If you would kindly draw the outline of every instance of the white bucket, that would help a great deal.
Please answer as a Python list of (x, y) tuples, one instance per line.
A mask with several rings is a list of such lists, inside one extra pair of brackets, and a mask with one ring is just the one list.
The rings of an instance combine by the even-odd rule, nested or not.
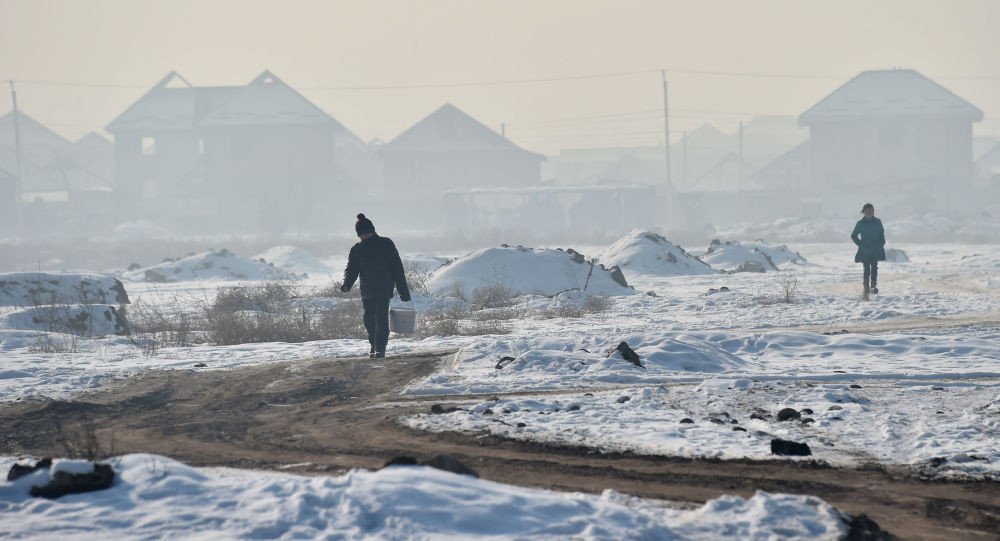
[(391, 332), (400, 333), (410, 333), (414, 332), (415, 324), (416, 311), (409, 308), (391, 308), (389, 311), (389, 328)]

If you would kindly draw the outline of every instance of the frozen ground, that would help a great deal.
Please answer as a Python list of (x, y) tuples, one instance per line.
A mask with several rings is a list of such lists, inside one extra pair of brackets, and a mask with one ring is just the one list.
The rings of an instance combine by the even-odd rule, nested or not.
[[(373, 472), (358, 469), (337, 477), (313, 477), (224, 469), (196, 469), (157, 455), (127, 455), (112, 461), (120, 474), (114, 485), (105, 491), (65, 496), (56, 501), (28, 497), (31, 484), (44, 484), (47, 474), (39, 472), (12, 482), (0, 481), (0, 537), (27, 539), (92, 539), (99, 535), (116, 539), (182, 538), (189, 539), (349, 539), (479, 538), (706, 539), (725, 537), (765, 539), (786, 538), (837, 539), (848, 531), (841, 513), (815, 497), (757, 493), (748, 500), (726, 495), (694, 509), (679, 509), (606, 490), (602, 495), (551, 492), (516, 487), (417, 466), (397, 466)], [(0, 469), (6, 471), (13, 461), (0, 458)]]
[[(1000, 478), (1000, 245), (901, 245), (911, 262), (881, 264), (880, 294), (864, 301), (860, 296), (860, 265), (853, 264), (854, 246), (843, 244), (789, 245), (809, 263), (782, 265), (782, 272), (664, 276), (625, 272), (636, 293), (612, 298), (609, 311), (577, 317), (541, 318), (534, 315), (561, 302), (578, 302), (580, 295), (520, 297), (525, 314), (508, 335), (414, 339), (394, 335), (388, 353), (439, 349), (443, 354), (439, 372), (406, 388), (405, 393), (438, 395), (462, 409), (445, 415), (421, 415), (402, 420), (410, 426), (435, 431), (452, 430), (659, 455), (769, 459), (771, 436), (808, 443), (815, 458), (837, 465), (882, 464), (903, 466), (929, 478)], [(600, 498), (532, 492), (497, 485), (465, 486), (473, 481), (411, 468), (322, 480), (170, 467), (176, 478), (146, 475), (163, 458), (125, 457), (126, 476), (99, 509), (121, 506), (132, 514), (119, 525), (126, 534), (140, 538), (157, 519), (139, 517), (150, 500), (241, 537), (262, 528), (393, 537), (398, 528), (456, 535), (506, 535), (506, 531), (473, 530), (465, 520), (487, 507), (528, 509), (527, 499), (553, 511), (569, 532), (598, 532), (586, 517), (605, 512), (616, 518), (609, 528), (679, 528), (678, 524), (736, 524), (747, 533), (818, 528), (803, 537), (820, 537), (836, 529), (825, 522), (824, 504), (762, 494), (747, 502), (734, 499), (715, 500), (698, 512), (648, 511), (658, 505), (608, 493)], [(315, 357), (348, 357), (367, 352), (367, 342), (352, 340), (165, 348), (150, 358), (124, 337), (74, 341), (72, 352), (46, 353), (36, 346), (42, 333), (0, 329), (0, 400), (42, 400), (91, 388), (143, 370), (188, 369), (203, 361), (210, 370)], [(344, 530), (339, 518), (303, 505), (289, 510), (296, 523), (255, 512), (257, 500), (215, 496), (215, 486), (241, 486), (265, 500), (285, 493), (287, 501), (338, 502), (359, 530)], [(64, 519), (95, 514), (90, 499), (63, 508), (7, 494), (0, 512), (41, 522), (51, 512), (51, 532), (65, 537)], [(179, 305), (214, 295), (215, 288), (233, 281), (159, 283), (125, 282), (130, 297), (157, 296)], [(466, 497), (481, 505), (449, 522), (437, 514), (427, 526), (399, 500), (382, 500), (403, 485), (421, 487), (414, 497), (434, 498), (436, 509), (449, 509)], [(517, 514), (515, 522), (482, 527), (515, 527), (527, 537), (549, 535), (531, 516)], [(626, 340), (641, 356), (642, 369), (606, 352)], [(195, 488), (211, 493), (200, 503), (211, 512), (194, 513), (178, 494), (189, 494)], [(799, 420), (777, 421), (776, 413), (787, 406), (801, 413)], [(428, 310), (437, 300), (415, 296), (417, 310)], [(302, 281), (311, 288), (327, 285), (329, 276)], [(802, 522), (773, 525), (779, 515)], [(953, 327), (948, 321), (976, 322), (975, 326)], [(783, 505), (799, 506), (786, 513), (772, 510)], [(851, 333), (823, 335), (846, 327)], [(397, 524), (384, 517), (402, 515)]]

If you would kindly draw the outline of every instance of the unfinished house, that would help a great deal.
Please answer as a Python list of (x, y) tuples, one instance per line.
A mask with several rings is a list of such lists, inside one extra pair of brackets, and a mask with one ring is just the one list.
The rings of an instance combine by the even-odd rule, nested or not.
[(333, 118), (267, 70), (245, 86), (197, 87), (173, 71), (106, 127), (115, 137), (116, 188), (130, 217), (148, 219), (178, 232), (279, 233), (324, 230), (334, 214), (351, 209), (350, 200), (357, 186), (369, 181), (379, 173), (375, 156), (362, 141)]
[(862, 72), (802, 114), (798, 123), (809, 128), (809, 179), (805, 189), (823, 202), (825, 213), (843, 214), (870, 201), (883, 210), (906, 213), (949, 210), (966, 206), (973, 202), (972, 124), (983, 119), (982, 111), (937, 83), (914, 70), (895, 69)]

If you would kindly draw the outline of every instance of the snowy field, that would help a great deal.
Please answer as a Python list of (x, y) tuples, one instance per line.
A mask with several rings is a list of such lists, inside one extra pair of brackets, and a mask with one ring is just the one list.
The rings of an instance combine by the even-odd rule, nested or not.
[[(906, 251), (910, 262), (880, 264), (880, 295), (861, 299), (860, 270), (850, 243), (789, 245), (788, 257), (768, 256), (780, 271), (727, 273), (690, 264), (689, 255), (703, 256), (707, 248), (651, 245), (646, 261), (635, 250), (612, 253), (604, 247), (577, 247), (585, 255), (618, 260), (632, 292), (602, 278), (601, 286), (615, 290), (604, 310), (570, 317), (535, 317), (540, 313), (587, 301), (577, 290), (544, 297), (534, 291), (554, 287), (529, 269), (506, 269), (499, 281), (515, 292), (523, 317), (510, 323), (510, 334), (390, 339), (389, 355), (431, 350), (443, 352), (438, 372), (405, 388), (403, 397), (433, 395), (459, 410), (441, 415), (422, 414), (400, 420), (408, 426), (431, 431), (456, 431), (644, 454), (697, 457), (799, 460), (771, 455), (769, 443), (775, 437), (809, 444), (813, 458), (838, 466), (880, 465), (906, 468), (920, 476), (945, 479), (1000, 479), (1000, 245), (893, 245)], [(122, 478), (109, 492), (48, 502), (27, 498), (21, 485), (0, 482), (0, 519), (0, 533), (88, 537), (101, 523), (101, 510), (119, 510), (112, 528), (134, 538), (172, 532), (171, 517), (191, 516), (187, 537), (219, 532), (232, 537), (404, 537), (408, 535), (570, 537), (618, 538), (644, 531), (654, 538), (736, 536), (837, 538), (844, 528), (835, 511), (816, 499), (759, 493), (751, 499), (719, 498), (696, 510), (680, 510), (610, 492), (597, 496), (533, 491), (411, 467), (320, 478), (190, 468), (161, 457), (132, 455), (121, 458)], [(73, 352), (40, 352), (41, 330), (0, 329), (0, 401), (44, 401), (101, 386), (147, 370), (219, 369), (320, 357), (356, 357), (367, 352), (367, 341), (349, 340), (162, 348), (152, 357), (123, 336), (73, 340)], [(239, 283), (225, 275), (164, 283), (140, 282), (144, 269), (119, 274), (132, 301), (155, 297), (181, 305), (212, 297), (218, 287)], [(288, 246), (258, 254), (268, 274), (276, 268), (302, 276), (301, 287), (320, 288), (337, 279), (342, 261), (319, 261)], [(641, 368), (610, 352), (624, 340), (640, 356)], [(415, 295), (413, 306), (422, 314), (451, 299)], [(205, 259), (182, 260), (183, 272), (161, 264), (155, 271), (182, 277)], [(692, 269), (688, 275), (656, 267), (672, 258)], [(404, 254), (404, 258), (437, 265), (434, 255)], [(780, 422), (777, 413), (792, 407), (799, 417)], [(582, 275), (564, 273), (552, 279), (579, 282)], [(455, 289), (442, 281), (434, 291), (442, 296)], [(517, 510), (504, 520), (487, 519), (506, 509)], [(427, 501), (418, 514), (409, 501)], [(466, 284), (490, 278), (477, 273)], [(69, 525), (85, 516), (80, 531)], [(235, 488), (248, 496), (233, 498)]]
[[(469, 538), (596, 539), (710, 539), (724, 537), (764, 539), (787, 538), (838, 539), (848, 531), (842, 514), (815, 497), (760, 493), (747, 500), (730, 495), (714, 499), (695, 509), (684, 510), (606, 490), (600, 495), (550, 492), (516, 487), (418, 466), (396, 466), (373, 472), (359, 469), (337, 477), (304, 477), (280, 473), (188, 467), (163, 456), (134, 454), (113, 461), (120, 477), (112, 488), (98, 492), (65, 496), (56, 501), (27, 497), (28, 488), (46, 474), (39, 472), (10, 483), (0, 481), (0, 535), (6, 538), (63, 539), (91, 539), (111, 533), (114, 539), (465, 539)], [(6, 470), (12, 461), (0, 459), (0, 469)]]

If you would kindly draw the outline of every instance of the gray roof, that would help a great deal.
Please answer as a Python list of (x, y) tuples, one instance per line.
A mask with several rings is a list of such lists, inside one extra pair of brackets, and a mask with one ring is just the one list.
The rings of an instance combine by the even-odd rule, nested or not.
[[(335, 120), (267, 70), (246, 86), (194, 87), (178, 74), (172, 71), (162, 80), (107, 126), (106, 130), (111, 133), (130, 131), (146, 132), (168, 130), (187, 130), (197, 126), (215, 127), (241, 125), (282, 124), (315, 124), (319, 123), (339, 125)], [(169, 85), (178, 81), (183, 82), (184, 86), (176, 87)]]
[(545, 156), (525, 150), (451, 104), (447, 103), (389, 142), (379, 147), (379, 152), (416, 151), (479, 151), (514, 150), (530, 154), (542, 161), (546, 160)]
[[(18, 115), (18, 130), (20, 134), (20, 142), (22, 158), (28, 158), (43, 166), (60, 154), (66, 153), (72, 149), (72, 143), (57, 133), (34, 119), (23, 111), (19, 110)], [(0, 118), (0, 147), (7, 147), (13, 150), (15, 146), (13, 112), (11, 111)]]
[(339, 126), (338, 122), (270, 72), (265, 71), (247, 86), (240, 88), (238, 92), (200, 122), (202, 126), (210, 127), (242, 125), (309, 124), (333, 124)]
[(977, 122), (983, 119), (983, 112), (960, 97), (915, 70), (905, 69), (863, 71), (799, 116), (799, 125), (808, 125), (817, 122), (855, 118), (888, 117), (942, 117), (960, 119)]

